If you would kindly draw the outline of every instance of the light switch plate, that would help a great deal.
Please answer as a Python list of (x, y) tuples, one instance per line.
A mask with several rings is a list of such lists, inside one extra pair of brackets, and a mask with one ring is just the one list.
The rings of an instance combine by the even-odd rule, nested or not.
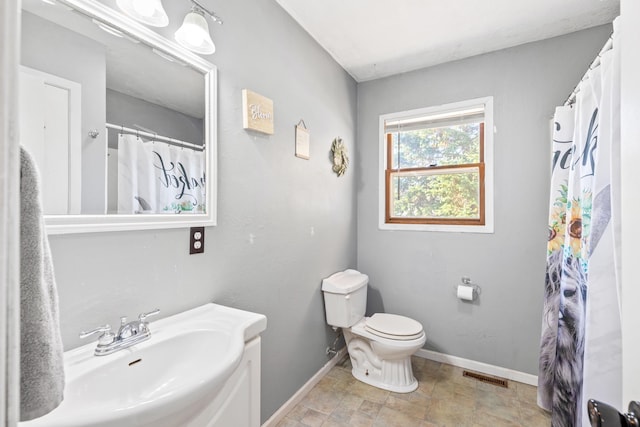
[(191, 254), (204, 253), (204, 245), (205, 227), (190, 227), (190, 248), (189, 253)]

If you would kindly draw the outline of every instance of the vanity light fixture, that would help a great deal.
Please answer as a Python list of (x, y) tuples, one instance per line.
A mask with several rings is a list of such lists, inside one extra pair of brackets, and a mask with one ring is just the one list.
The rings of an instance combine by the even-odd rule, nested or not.
[(92, 21), (95, 24), (102, 30), (111, 35), (120, 38), (124, 38), (128, 40), (134, 44), (140, 43), (140, 41), (132, 37), (120, 30), (113, 27), (113, 26), (106, 24), (106, 23), (94, 18)]
[(173, 63), (174, 61), (175, 63), (175, 59), (169, 55), (155, 48), (151, 48), (152, 52), (166, 60)]
[(117, 4), (121, 10), (134, 19), (147, 25), (158, 27), (165, 27), (169, 24), (169, 19), (162, 5), (161, 0), (117, 0)]
[[(187, 64), (166, 53), (161, 51), (161, 50), (154, 48), (152, 48), (152, 52), (166, 60), (170, 62), (178, 64), (182, 66), (187, 66)], [(154, 132), (148, 131), (152, 134)]]
[(224, 22), (213, 12), (208, 10), (195, 0), (191, 0), (193, 6), (191, 10), (185, 17), (182, 26), (176, 31), (175, 36), (176, 41), (184, 47), (194, 52), (207, 55), (215, 53), (215, 46), (211, 38), (208, 25), (204, 15), (208, 15), (216, 23), (221, 24)]
[(116, 37), (121, 38), (125, 37), (124, 33), (123, 33), (119, 30), (107, 24), (96, 19), (92, 19), (92, 22), (95, 24), (101, 29), (109, 34), (110, 34)]

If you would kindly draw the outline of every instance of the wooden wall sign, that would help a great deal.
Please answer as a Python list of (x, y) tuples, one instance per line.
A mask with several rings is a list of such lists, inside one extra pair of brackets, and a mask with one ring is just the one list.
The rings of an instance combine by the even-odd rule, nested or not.
[(310, 159), (310, 133), (302, 119), (295, 128), (295, 137), (296, 141), (295, 150), (295, 155), (300, 158), (305, 159)]
[(274, 124), (273, 101), (263, 96), (244, 88), (242, 92), (243, 102), (243, 128), (252, 130), (271, 135), (274, 134)]

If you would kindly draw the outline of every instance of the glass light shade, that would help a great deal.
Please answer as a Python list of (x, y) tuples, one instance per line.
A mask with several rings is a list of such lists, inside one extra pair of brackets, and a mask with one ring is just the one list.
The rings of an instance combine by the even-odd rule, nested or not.
[(106, 24), (95, 19), (92, 19), (92, 22), (98, 26), (101, 29), (109, 34), (110, 34), (116, 37), (123, 38), (124, 34), (120, 31)]
[(215, 51), (215, 46), (210, 36), (208, 25), (205, 18), (201, 12), (193, 10), (185, 16), (182, 26), (176, 31), (175, 36), (176, 41), (184, 47), (199, 54), (213, 54)]
[(169, 21), (168, 17), (162, 5), (161, 0), (117, 0), (117, 4), (121, 10), (131, 17), (147, 25), (158, 27), (164, 27), (168, 25)]

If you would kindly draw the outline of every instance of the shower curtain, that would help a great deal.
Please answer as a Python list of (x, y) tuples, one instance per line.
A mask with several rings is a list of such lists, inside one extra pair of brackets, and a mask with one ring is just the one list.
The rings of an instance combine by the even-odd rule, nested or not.
[(170, 145), (164, 143), (147, 141), (135, 135), (127, 134), (118, 134), (118, 213), (125, 214), (152, 213), (205, 213), (205, 163), (204, 152)]
[(586, 409), (587, 400), (593, 398), (618, 406), (621, 400), (621, 326), (619, 298), (620, 202), (619, 165), (620, 161), (619, 76), (618, 20), (614, 24), (613, 48), (602, 54), (599, 65), (588, 72), (580, 84), (574, 105), (557, 107), (554, 119), (551, 184), (545, 291), (538, 383), (538, 404), (551, 412), (552, 427), (580, 427), (589, 425)]

